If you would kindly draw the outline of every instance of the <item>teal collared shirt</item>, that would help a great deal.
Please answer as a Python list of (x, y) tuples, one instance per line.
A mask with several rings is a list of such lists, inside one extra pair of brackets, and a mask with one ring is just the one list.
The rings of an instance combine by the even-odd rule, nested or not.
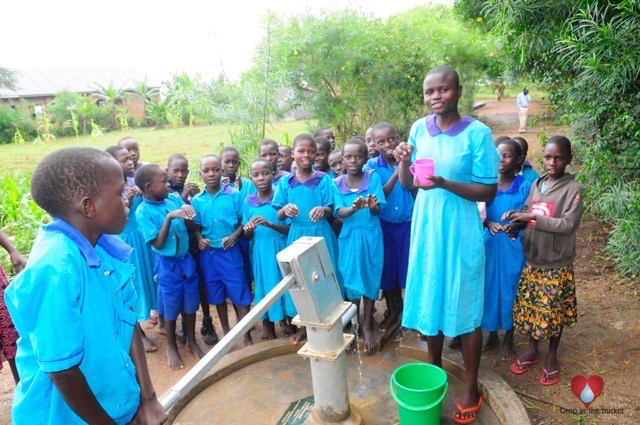
[(27, 265), (5, 292), (5, 301), (19, 334), (16, 362), (21, 378), (14, 395), (11, 421), (15, 424), (79, 424), (84, 423), (69, 407), (49, 377), (48, 373), (59, 372), (77, 366), (84, 375), (90, 388), (105, 411), (120, 425), (130, 422), (138, 407), (140, 390), (136, 378), (136, 369), (129, 354), (137, 317), (135, 310), (136, 295), (132, 279), (134, 268), (125, 261), (133, 250), (115, 235), (102, 235), (94, 248), (79, 231), (63, 220), (57, 219), (39, 231)]
[(204, 238), (210, 240), (211, 248), (223, 248), (222, 239), (231, 235), (237, 228), (242, 215), (243, 199), (241, 193), (229, 185), (223, 185), (219, 191), (213, 195), (206, 190), (192, 198), (192, 205), (196, 213), (194, 222), (202, 227), (202, 234)]
[[(143, 201), (137, 209), (135, 213), (139, 231), (141, 232), (146, 243), (149, 243), (157, 238), (166, 217), (170, 212), (181, 208), (184, 203), (178, 195), (171, 193), (167, 198), (162, 201), (158, 202), (143, 198)], [(158, 249), (151, 245), (152, 250), (161, 256), (170, 257), (182, 257), (188, 252), (189, 246), (189, 237), (186, 225), (184, 219), (178, 218), (172, 220), (167, 238), (163, 247)]]

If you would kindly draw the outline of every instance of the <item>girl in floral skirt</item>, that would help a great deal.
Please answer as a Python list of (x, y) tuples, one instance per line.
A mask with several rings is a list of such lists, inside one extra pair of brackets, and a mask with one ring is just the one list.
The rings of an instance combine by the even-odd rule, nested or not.
[(576, 232), (580, 222), (583, 210), (581, 190), (573, 175), (565, 173), (565, 168), (572, 160), (570, 140), (562, 136), (554, 136), (546, 144), (543, 158), (546, 174), (537, 180), (533, 185), (523, 211), (508, 211), (503, 218), (511, 220), (515, 227), (526, 227), (522, 236), (522, 244), (526, 259), (526, 266), (521, 276), (513, 313), (515, 329), (531, 337), (528, 352), (511, 365), (511, 371), (518, 375), (526, 373), (530, 367), (540, 361), (539, 341), (549, 340), (549, 350), (545, 359), (543, 372), (539, 379), (541, 384), (547, 386), (557, 384), (560, 379), (560, 370), (557, 353), (564, 325), (575, 325), (577, 316), (573, 263), (576, 256)]

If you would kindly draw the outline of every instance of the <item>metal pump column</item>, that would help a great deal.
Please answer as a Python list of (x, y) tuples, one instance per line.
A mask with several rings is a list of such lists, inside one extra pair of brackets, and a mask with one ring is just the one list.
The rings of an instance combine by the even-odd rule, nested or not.
[(340, 423), (348, 420), (351, 414), (349, 404), (345, 351), (355, 336), (343, 333), (343, 315), (352, 316), (356, 311), (355, 305), (349, 302), (343, 302), (334, 270), (324, 239), (317, 237), (303, 237), (279, 253), (277, 257), (283, 276), (293, 273), (296, 282), (289, 291), (298, 313), (293, 324), (306, 327), (308, 342), (298, 351), (299, 355), (310, 359), (315, 403), (314, 414), (321, 422)]

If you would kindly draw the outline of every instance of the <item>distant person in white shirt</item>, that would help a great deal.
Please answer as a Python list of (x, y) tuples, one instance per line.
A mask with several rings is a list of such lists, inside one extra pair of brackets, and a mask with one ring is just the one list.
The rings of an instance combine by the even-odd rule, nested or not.
[(528, 104), (530, 103), (531, 99), (527, 88), (525, 87), (521, 93), (517, 97), (517, 106), (519, 110), (519, 133), (526, 133), (526, 124), (528, 113)]

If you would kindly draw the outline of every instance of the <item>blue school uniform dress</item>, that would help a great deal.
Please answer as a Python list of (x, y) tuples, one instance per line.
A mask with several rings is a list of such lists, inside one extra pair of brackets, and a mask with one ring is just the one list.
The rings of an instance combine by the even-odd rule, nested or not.
[[(255, 304), (261, 301), (282, 279), (282, 275), (276, 259), (276, 254), (287, 247), (287, 236), (275, 230), (259, 224), (253, 232), (252, 247), (253, 273), (255, 280)], [(250, 194), (244, 202), (243, 209), (243, 225), (247, 224), (255, 216), (261, 216), (269, 222), (286, 226), (286, 222), (278, 219), (277, 212), (272, 206), (273, 197), (262, 202), (256, 194)], [(292, 317), (296, 315), (290, 295), (287, 291), (268, 311), (260, 320), (268, 318), (272, 322), (284, 320), (286, 315)]]
[[(380, 222), (382, 230), (384, 245), (384, 262), (380, 288), (389, 291), (396, 288), (405, 288), (408, 267), (412, 216), (414, 205), (414, 198), (410, 190), (405, 189), (398, 180), (386, 199), (387, 207), (380, 212)], [(388, 182), (396, 169), (389, 164), (381, 154), (377, 157), (370, 159), (362, 170), (375, 170), (380, 176), (382, 187)]]
[[(162, 248), (151, 247), (156, 254), (155, 268), (160, 289), (164, 315), (167, 320), (175, 320), (180, 313), (192, 314), (197, 311), (199, 304), (198, 281), (195, 263), (189, 251), (189, 237), (184, 219), (177, 218), (172, 220), (167, 238)], [(136, 211), (136, 219), (140, 230), (147, 244), (156, 239), (167, 214), (180, 208), (184, 203), (177, 194), (169, 194), (167, 198), (159, 202), (153, 201), (143, 197), (143, 201)]]
[(340, 289), (344, 298), (344, 288), (338, 265), (338, 246), (336, 237), (328, 221), (324, 217), (317, 222), (311, 221), (309, 214), (312, 209), (318, 206), (325, 207), (334, 207), (332, 188), (333, 180), (326, 174), (317, 170), (313, 176), (303, 183), (298, 180), (294, 169), (289, 176), (280, 179), (272, 204), (274, 208), (280, 209), (291, 202), (298, 207), (299, 215), (290, 218), (291, 225), (286, 244), (291, 244), (301, 237), (324, 237), (333, 265)]
[[(426, 336), (436, 336), (441, 331), (447, 336), (452, 337), (471, 332), (480, 326), (483, 312), (483, 299), (485, 271), (485, 258), (482, 225), (476, 204), (441, 188), (427, 190), (419, 190), (415, 203), (412, 221), (410, 256), (402, 326), (417, 330)], [(435, 174), (449, 180), (465, 183), (496, 184), (498, 175), (499, 157), (492, 139), (491, 130), (480, 122), (469, 117), (463, 117), (458, 124), (444, 132), (437, 127), (434, 114), (414, 122), (410, 132), (409, 143), (415, 148), (412, 160), (426, 158), (435, 159)]]
[(531, 184), (540, 177), (540, 174), (534, 169), (533, 168), (528, 160), (525, 160), (524, 164), (523, 162), (522, 168), (519, 174), (523, 176), (525, 180)]
[(19, 334), (16, 362), (21, 379), (15, 390), (12, 411), (12, 424), (85, 424), (67, 404), (49, 377), (50, 373), (60, 372), (78, 366), (102, 408), (119, 424), (129, 423), (138, 409), (140, 391), (136, 378), (136, 369), (129, 353), (137, 320), (135, 287), (132, 280), (135, 268), (126, 261), (133, 250), (115, 235), (102, 235), (94, 248), (77, 229), (59, 218), (40, 229), (26, 267), (5, 291), (6, 304)]
[(278, 183), (279, 182), (281, 178), (288, 176), (291, 173), (281, 170), (279, 170), (273, 178), (272, 183), (272, 185), (274, 192), (277, 187)]
[[(505, 231), (491, 235), (489, 229), (485, 229), (484, 240), (486, 255), (484, 301), (484, 310), (482, 322), (482, 328), (488, 331), (509, 330), (513, 329), (513, 306), (520, 277), (526, 261), (521, 242), (521, 234), (514, 240), (510, 239)], [(487, 204), (487, 220), (505, 225), (511, 221), (501, 221), (502, 215), (509, 210), (521, 210), (530, 192), (531, 183), (525, 180), (523, 176), (517, 175), (509, 188), (504, 191), (498, 189), (495, 199)]]
[[(338, 262), (340, 272), (343, 278), (347, 300), (358, 300), (363, 296), (373, 300), (377, 299), (380, 288), (380, 279), (382, 274), (384, 253), (382, 233), (378, 215), (373, 215), (368, 208), (363, 208), (348, 217), (344, 218), (342, 228), (338, 240), (340, 256)], [(333, 189), (335, 206), (334, 215), (338, 216), (339, 209), (351, 207), (356, 198), (371, 195), (376, 195), (381, 211), (387, 206), (380, 178), (375, 171), (369, 170), (364, 172), (363, 178), (359, 189), (353, 190), (348, 187), (344, 176), (336, 177)]]
[(196, 213), (195, 223), (201, 226), (201, 232), (203, 237), (210, 240), (210, 248), (200, 253), (200, 261), (204, 275), (206, 292), (209, 303), (217, 305), (224, 303), (227, 297), (237, 306), (247, 306), (251, 304), (252, 297), (243, 272), (243, 260), (238, 242), (228, 250), (223, 249), (223, 238), (230, 236), (237, 228), (242, 215), (242, 193), (228, 185), (223, 185), (217, 193), (212, 194), (205, 190), (192, 199), (192, 205)]
[[(133, 248), (133, 252), (128, 261), (135, 267), (136, 272), (134, 278), (134, 283), (137, 294), (137, 301), (136, 310), (139, 314), (138, 321), (145, 321), (149, 319), (150, 315), (150, 309), (157, 309), (157, 297), (158, 287), (154, 277), (154, 271), (155, 255), (148, 244), (146, 244), (144, 239), (138, 228), (135, 212), (139, 206), (143, 202), (141, 196), (135, 196), (129, 208), (129, 219), (125, 228), (119, 236), (122, 240)], [(136, 186), (132, 179), (128, 178), (128, 187)]]

